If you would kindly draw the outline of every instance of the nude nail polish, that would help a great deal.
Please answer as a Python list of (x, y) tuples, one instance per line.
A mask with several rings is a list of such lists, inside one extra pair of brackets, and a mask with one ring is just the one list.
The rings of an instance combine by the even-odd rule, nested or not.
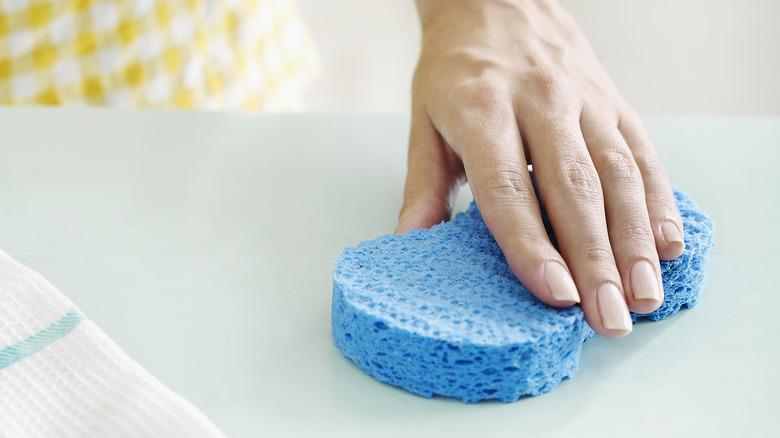
[(632, 296), (637, 300), (660, 300), (661, 294), (660, 286), (658, 283), (656, 274), (651, 264), (644, 259), (635, 263), (631, 269), (630, 274), (630, 281)]
[(546, 262), (544, 270), (544, 276), (551, 295), (556, 301), (573, 301), (579, 304), (580, 298), (573, 280), (567, 270), (560, 264), (556, 262)]
[(682, 235), (677, 227), (673, 222), (669, 221), (664, 221), (661, 226), (661, 231), (665, 242), (670, 243), (680, 243), (684, 244), (684, 240)]
[(612, 283), (605, 283), (598, 288), (597, 293), (597, 299), (599, 311), (604, 328), (611, 330), (631, 331), (633, 325), (623, 296), (619, 289)]

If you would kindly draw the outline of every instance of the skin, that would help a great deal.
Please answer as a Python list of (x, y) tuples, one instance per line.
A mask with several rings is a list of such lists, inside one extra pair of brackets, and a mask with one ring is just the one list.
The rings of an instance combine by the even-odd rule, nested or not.
[[(468, 181), (483, 218), (504, 253), (514, 274), (537, 298), (551, 306), (564, 307), (579, 303), (591, 328), (610, 339), (624, 336), (632, 330), (627, 310), (644, 313), (658, 309), (663, 299), (659, 261), (676, 258), (683, 252), (682, 225), (668, 178), (636, 113), (619, 94), (571, 17), (553, 0), (417, 0), (423, 32), (421, 56), (414, 77), (407, 177), (397, 233), (417, 228), (427, 228), (450, 218), (454, 198), (460, 185)], [(559, 244), (559, 252), (550, 242), (542, 222), (539, 201), (545, 206)], [(534, 193), (527, 165), (532, 164), (539, 197)]]

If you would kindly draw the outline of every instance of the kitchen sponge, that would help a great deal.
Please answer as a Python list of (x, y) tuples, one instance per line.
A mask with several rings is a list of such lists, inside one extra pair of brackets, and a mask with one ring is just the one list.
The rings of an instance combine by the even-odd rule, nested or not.
[[(435, 394), (456, 397), (468, 403), (491, 398), (510, 403), (525, 395), (536, 395), (549, 391), (576, 371), (583, 342), (594, 335), (579, 307), (553, 308), (542, 303), (517, 281), (498, 246), (483, 221), (474, 203), (453, 220), (426, 230), (417, 230), (401, 235), (386, 236), (345, 249), (335, 264), (332, 305), (332, 327), (335, 344), (364, 371), (380, 380), (427, 397)], [(675, 197), (684, 222), (686, 250), (678, 259), (661, 262), (665, 300), (659, 309), (647, 315), (631, 314), (634, 321), (639, 317), (660, 320), (696, 303), (703, 287), (713, 235), (713, 223), (683, 192), (675, 191)]]

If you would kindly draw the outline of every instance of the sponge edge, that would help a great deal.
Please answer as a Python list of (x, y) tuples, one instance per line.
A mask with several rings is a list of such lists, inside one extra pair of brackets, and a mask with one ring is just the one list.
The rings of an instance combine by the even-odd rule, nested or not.
[[(484, 224), (474, 203), (453, 220), (426, 230), (417, 230), (401, 235), (385, 236), (345, 249), (335, 264), (332, 309), (332, 325), (335, 344), (364, 371), (380, 380), (426, 397), (436, 394), (459, 398), (468, 404), (489, 398), (511, 403), (524, 395), (538, 395), (552, 389), (576, 371), (583, 342), (595, 335), (577, 306), (561, 309), (549, 307), (539, 301), (517, 281), (509, 268), (501, 251)], [(659, 309), (647, 315), (632, 315), (634, 322), (641, 316), (657, 321), (676, 313), (682, 306), (691, 307), (696, 303), (703, 287), (713, 236), (713, 222), (682, 192), (675, 190), (675, 197), (684, 221), (686, 248), (684, 254), (674, 260), (661, 263), (665, 300)]]

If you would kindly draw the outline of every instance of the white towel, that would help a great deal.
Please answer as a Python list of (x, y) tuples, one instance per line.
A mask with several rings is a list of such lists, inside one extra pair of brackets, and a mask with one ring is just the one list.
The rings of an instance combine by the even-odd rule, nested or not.
[(139, 437), (219, 437), (224, 436), (201, 412), (186, 400), (166, 387), (122, 351), (94, 322), (89, 320), (62, 294), (40, 275), (20, 264), (0, 249), (0, 437), (48, 436), (55, 437), (77, 436), (82, 437), (130, 436)]

